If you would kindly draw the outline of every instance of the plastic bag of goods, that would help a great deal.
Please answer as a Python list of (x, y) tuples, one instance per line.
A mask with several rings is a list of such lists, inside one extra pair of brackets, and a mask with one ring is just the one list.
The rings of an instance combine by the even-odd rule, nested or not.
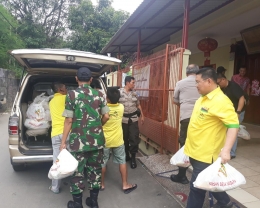
[(27, 118), (32, 119), (38, 120), (39, 121), (44, 119), (45, 115), (45, 111), (42, 105), (42, 104), (31, 103), (28, 108), (26, 113), (27, 117)]
[(42, 105), (45, 110), (49, 110), (49, 100), (54, 96), (45, 96), (45, 92), (41, 94), (37, 96), (36, 96), (33, 102), (36, 104), (42, 104)]
[(65, 178), (73, 174), (77, 168), (78, 166), (78, 161), (65, 149), (63, 149), (58, 156), (56, 161), (51, 167), (48, 174), (48, 178), (51, 179), (60, 179)]
[(188, 156), (184, 154), (184, 149), (185, 145), (175, 153), (172, 157), (170, 161), (171, 164), (174, 165), (181, 167), (186, 167), (190, 166), (189, 156), (188, 158)]
[(34, 119), (26, 119), (24, 124), (26, 128), (27, 127), (29, 129), (40, 129), (49, 128), (51, 126), (49, 121), (45, 121), (45, 120), (38, 121)]
[(44, 120), (47, 121), (51, 121), (51, 117), (50, 110), (45, 110), (45, 115)]
[(221, 158), (218, 158), (216, 161), (201, 172), (199, 174), (196, 179), (194, 183), (193, 182), (194, 187), (201, 189), (206, 190), (213, 192), (220, 192), (225, 191), (239, 187), (241, 185), (246, 183), (245, 177), (238, 171), (227, 163), (226, 164), (222, 164), (221, 162)]
[(238, 133), (238, 137), (241, 138), (245, 140), (250, 140), (250, 135), (246, 129), (246, 127), (242, 125), (240, 125)]

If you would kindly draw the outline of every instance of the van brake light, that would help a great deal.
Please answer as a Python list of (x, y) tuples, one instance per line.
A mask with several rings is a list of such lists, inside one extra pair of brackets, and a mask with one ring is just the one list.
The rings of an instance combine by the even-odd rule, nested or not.
[(9, 119), (8, 129), (9, 131), (9, 135), (17, 135), (18, 133), (18, 131), (19, 117), (15, 115), (14, 116), (10, 116)]

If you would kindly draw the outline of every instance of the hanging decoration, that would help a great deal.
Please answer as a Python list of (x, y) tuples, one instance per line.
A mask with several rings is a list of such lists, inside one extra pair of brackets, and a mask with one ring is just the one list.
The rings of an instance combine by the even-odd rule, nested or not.
[(204, 62), (204, 66), (206, 66), (210, 65), (210, 52), (214, 50), (218, 47), (218, 43), (215, 39), (209, 38), (207, 38), (207, 37), (199, 41), (197, 46), (199, 50), (203, 51), (204, 53), (205, 60)]

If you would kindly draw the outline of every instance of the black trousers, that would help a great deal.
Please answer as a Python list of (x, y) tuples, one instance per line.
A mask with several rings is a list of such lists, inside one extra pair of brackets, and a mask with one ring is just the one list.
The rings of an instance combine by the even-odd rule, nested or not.
[(186, 139), (187, 135), (187, 131), (190, 120), (190, 118), (186, 118), (188, 119), (184, 119), (180, 121), (180, 131), (179, 142), (181, 147), (184, 146)]
[[(184, 119), (180, 121), (180, 131), (179, 142), (181, 147), (183, 147), (185, 143), (187, 135), (187, 131), (190, 119), (191, 118), (186, 118), (188, 119)], [(186, 171), (188, 168), (183, 167), (179, 167), (179, 169), (178, 176), (181, 177), (185, 177), (186, 175)]]
[(134, 122), (130, 123), (132, 124), (128, 124), (122, 123), (123, 132), (123, 136), (125, 148), (126, 155), (127, 154), (130, 152), (132, 154), (134, 154), (138, 152), (138, 147), (140, 142), (139, 133), (138, 121)]

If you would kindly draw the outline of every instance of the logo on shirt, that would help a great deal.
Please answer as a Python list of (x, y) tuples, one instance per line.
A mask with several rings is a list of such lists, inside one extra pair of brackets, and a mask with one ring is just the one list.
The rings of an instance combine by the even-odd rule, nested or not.
[(112, 117), (118, 118), (118, 116), (119, 116), (117, 111), (116, 111), (109, 113), (109, 116)]
[(201, 110), (203, 112), (208, 113), (209, 108), (206, 107), (202, 107)]
[(208, 113), (209, 108), (205, 107), (201, 107), (201, 109), (199, 113), (199, 117), (200, 119), (204, 119), (205, 117), (205, 113)]

